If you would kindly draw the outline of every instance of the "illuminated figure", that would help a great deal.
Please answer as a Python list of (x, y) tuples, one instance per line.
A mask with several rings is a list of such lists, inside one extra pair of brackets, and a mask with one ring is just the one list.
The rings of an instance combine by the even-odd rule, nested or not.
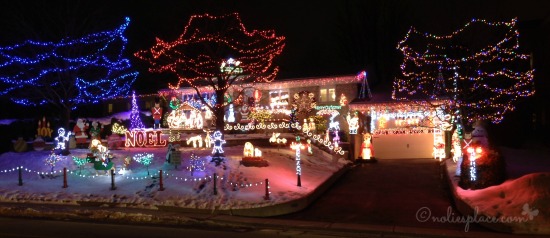
[(215, 131), (213, 135), (211, 140), (211, 144), (213, 144), (213, 147), (212, 154), (223, 154), (224, 152), (222, 146), (222, 145), (226, 143), (226, 141), (222, 139), (222, 133), (219, 131)]
[(361, 145), (361, 152), (360, 157), (365, 160), (369, 160), (373, 157), (374, 153), (373, 146), (371, 142), (372, 136), (369, 134), (371, 133), (365, 133), (363, 137), (363, 141)]
[(160, 122), (162, 115), (163, 110), (160, 106), (158, 102), (155, 102), (155, 106), (151, 109), (152, 113), (152, 118), (153, 116), (154, 122), (153, 129), (158, 128), (160, 129)]
[(71, 133), (69, 130), (65, 135), (65, 129), (63, 128), (59, 128), (58, 131), (58, 135), (55, 139), (55, 140), (57, 143), (55, 149), (58, 149), (65, 150), (65, 145), (68, 140), (69, 140), (69, 135), (70, 137)]
[(313, 132), (317, 131), (316, 130), (316, 126), (313, 118), (309, 118), (309, 122), (310, 120), (308, 127), (309, 125), (309, 130)]
[(354, 114), (353, 118), (352, 119), (350, 114), (349, 112), (346, 118), (349, 125), (349, 134), (357, 134), (357, 131), (359, 127), (359, 119), (357, 115), (358, 114)]
[(210, 148), (212, 143), (210, 142), (212, 142), (210, 134), (211, 131), (209, 130), (203, 130), (207, 133), (206, 134), (204, 141), (206, 148)]
[(309, 126), (307, 120), (308, 119), (304, 119), (304, 122), (302, 128), (303, 132), (306, 133), (309, 131)]
[(340, 114), (337, 112), (333, 112), (330, 118), (329, 127), (329, 129), (334, 130), (340, 130), (339, 126), (339, 122), (334, 122), (334, 118)]
[(86, 144), (86, 139), (87, 141), (88, 135), (86, 134), (86, 130), (88, 130), (89, 124), (87, 123), (82, 119), (78, 119), (76, 124), (73, 129), (73, 132), (75, 136), (76, 142), (77, 144), (81, 145)]
[(334, 130), (334, 135), (333, 142), (335, 147), (338, 147), (338, 145), (340, 142), (339, 132), (337, 129), (335, 132)]
[(260, 149), (259, 148), (255, 148), (254, 151), (254, 157), (262, 157), (262, 153)]
[(230, 104), (229, 109), (229, 114), (227, 120), (229, 122), (235, 122), (234, 110), (233, 109), (233, 104)]
[(313, 153), (311, 141), (310, 139), (307, 139), (307, 149), (308, 155), (313, 155)]
[(251, 142), (246, 142), (244, 146), (243, 155), (245, 157), (254, 157), (254, 147)]
[(103, 126), (99, 127), (98, 123), (99, 122), (95, 121), (93, 122), (92, 123), (92, 128), (90, 128), (90, 138), (93, 139), (100, 139), (100, 135), (103, 128)]

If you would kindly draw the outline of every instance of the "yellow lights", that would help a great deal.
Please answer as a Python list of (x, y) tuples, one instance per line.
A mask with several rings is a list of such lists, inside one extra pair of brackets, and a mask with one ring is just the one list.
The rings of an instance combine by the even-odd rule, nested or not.
[(112, 129), (112, 133), (117, 134), (121, 134), (121, 135), (126, 133), (128, 130), (123, 126), (117, 123), (113, 123)]
[(478, 147), (475, 149), (476, 153), (481, 154), (482, 152), (482, 148), (480, 147)]
[(262, 153), (260, 149), (259, 148), (255, 148), (251, 142), (246, 142), (244, 146), (243, 153), (243, 157), (261, 157), (262, 155)]
[(269, 140), (270, 143), (282, 144), (286, 144), (287, 140), (286, 138), (279, 138), (280, 134), (281, 133), (277, 133), (273, 132), (273, 133)]
[(189, 137), (186, 142), (187, 144), (188, 145), (192, 143), (194, 149), (195, 148), (199, 148), (203, 146), (203, 141), (201, 135), (197, 135), (195, 136)]

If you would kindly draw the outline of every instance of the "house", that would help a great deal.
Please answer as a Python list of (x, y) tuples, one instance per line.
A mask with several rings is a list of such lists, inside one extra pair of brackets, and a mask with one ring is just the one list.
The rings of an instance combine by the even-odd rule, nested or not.
[(368, 132), (372, 135), (372, 141), (374, 153), (374, 157), (379, 159), (412, 158), (434, 158), (441, 159), (446, 157), (445, 152), (445, 130), (449, 128), (443, 128), (443, 125), (447, 125), (450, 121), (450, 115), (445, 115), (441, 107), (446, 102), (439, 100), (423, 100), (423, 99), (404, 101), (398, 101), (391, 99), (391, 94), (389, 90), (382, 90), (382, 92), (374, 93), (371, 98), (363, 99), (356, 99), (349, 104), (350, 111), (356, 112), (359, 116), (362, 127), (352, 139), (354, 146), (353, 154), (357, 157), (360, 153), (360, 147), (363, 133)]

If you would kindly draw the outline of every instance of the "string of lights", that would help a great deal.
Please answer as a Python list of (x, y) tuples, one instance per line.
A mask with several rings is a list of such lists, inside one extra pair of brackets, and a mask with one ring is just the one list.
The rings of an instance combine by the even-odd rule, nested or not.
[[(533, 78), (534, 69), (529, 69), (529, 55), (517, 53), (519, 49), (519, 33), (516, 19), (506, 22), (491, 22), (479, 19), (473, 19), (462, 27), (450, 34), (441, 36), (433, 34), (421, 32), (411, 27), (404, 39), (399, 42), (397, 48), (403, 53), (403, 61), (401, 65), (402, 75), (395, 78), (393, 87), (392, 98), (399, 100), (408, 100), (414, 98), (427, 98), (452, 100), (447, 105), (447, 111), (452, 113), (459, 112), (456, 118), (461, 118), (470, 123), (481, 120), (489, 120), (496, 124), (502, 121), (506, 113), (514, 110), (516, 102), (522, 98), (534, 95)], [(502, 39), (492, 42), (479, 40), (474, 43), (482, 46), (470, 47), (460, 45), (462, 34), (474, 27), (486, 27), (492, 30), (493, 35), (501, 34)], [(465, 44), (471, 42), (461, 42)]]
[[(57, 42), (42, 42), (31, 40), (18, 44), (0, 47), (0, 73), (0, 95), (10, 95), (12, 101), (21, 105), (34, 106), (49, 103), (61, 103), (67, 105), (73, 105), (73, 109), (79, 104), (96, 103), (103, 99), (116, 97), (122, 95), (127, 95), (138, 74), (137, 72), (129, 72), (131, 67), (129, 59), (123, 58), (123, 53), (127, 44), (124, 34), (131, 20), (127, 17), (122, 25), (113, 30), (90, 34), (77, 39), (65, 38)], [(68, 92), (62, 99), (56, 98), (58, 94), (40, 96), (29, 94), (30, 89), (48, 89), (58, 92)], [(78, 51), (74, 49), (83, 49)]]
[(132, 96), (132, 108), (130, 116), (131, 122), (130, 129), (134, 129), (145, 128), (144, 123), (143, 125), (142, 121), (140, 117), (140, 114), (136, 99), (135, 95), (135, 91), (133, 91)]
[[(237, 13), (215, 16), (207, 14), (191, 16), (181, 35), (175, 41), (167, 42), (157, 38), (156, 44), (147, 50), (138, 51), (134, 54), (137, 58), (150, 62), (149, 71), (158, 73), (167, 72), (174, 73), (178, 78), (176, 85), (168, 84), (169, 89), (179, 89), (184, 81), (193, 87), (198, 95), (202, 95), (205, 91), (200, 91), (205, 89), (215, 91), (217, 96), (222, 96), (233, 85), (250, 81), (261, 82), (272, 82), (280, 69), (272, 63), (275, 57), (281, 54), (285, 45), (283, 36), (276, 36), (273, 30), (260, 31), (256, 30), (250, 31), (246, 29)], [(205, 43), (226, 50), (236, 58), (227, 58), (229, 55), (206, 54), (202, 53)], [(225, 107), (224, 103), (218, 102), (210, 108), (220, 109)]]

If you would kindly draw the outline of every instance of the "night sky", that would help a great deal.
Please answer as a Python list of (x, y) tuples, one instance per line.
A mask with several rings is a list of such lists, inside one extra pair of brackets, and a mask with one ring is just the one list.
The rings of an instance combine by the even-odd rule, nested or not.
[(79, 36), (92, 32), (115, 28), (123, 22), (124, 16), (130, 16), (131, 22), (126, 34), (129, 41), (126, 54), (140, 73), (135, 85), (137, 92), (150, 93), (166, 86), (168, 80), (175, 80), (174, 75), (148, 74), (146, 63), (136, 59), (132, 54), (138, 50), (152, 47), (156, 36), (168, 42), (178, 37), (191, 15), (204, 13), (219, 14), (238, 12), (248, 29), (273, 29), (279, 35), (286, 36), (286, 47), (276, 62), (281, 68), (278, 78), (288, 78), (353, 74), (365, 69), (369, 71), (369, 79), (375, 86), (379, 83), (390, 83), (398, 72), (402, 57), (395, 47), (411, 25), (423, 31), (439, 34), (446, 34), (462, 26), (472, 18), (505, 21), (517, 16), (520, 22), (535, 22), (542, 25), (549, 15), (550, 3), (546, 1), (344, 1), (321, 2), (317, 1), (159, 1), (142, 0), (136, 1), (68, 1), (16, 1), (0, 3), (2, 14), (0, 44), (5, 45), (18, 43), (28, 39), (57, 41), (63, 36)]

